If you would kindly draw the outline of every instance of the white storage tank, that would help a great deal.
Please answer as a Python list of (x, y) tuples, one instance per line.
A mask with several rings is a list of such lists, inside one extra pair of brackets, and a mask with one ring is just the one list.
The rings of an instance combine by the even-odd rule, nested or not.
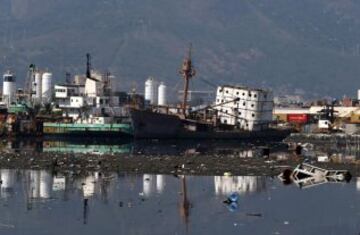
[(10, 72), (6, 72), (3, 76), (3, 100), (8, 106), (12, 103), (16, 101), (16, 80), (14, 75)]
[(151, 76), (150, 78), (146, 80), (145, 85), (145, 101), (149, 102), (152, 105), (156, 105), (156, 90), (155, 81)]
[(161, 82), (158, 88), (158, 105), (163, 106), (167, 105), (167, 89), (166, 85), (162, 82), (162, 84)]
[(35, 72), (35, 80), (34, 84), (35, 92), (35, 98), (39, 101), (41, 101), (42, 93), (42, 77), (41, 73), (37, 72), (36, 74)]
[(52, 73), (46, 72), (47, 73), (43, 73), (42, 78), (42, 85), (41, 87), (42, 91), (42, 99), (43, 103), (49, 103), (51, 101), (52, 93)]

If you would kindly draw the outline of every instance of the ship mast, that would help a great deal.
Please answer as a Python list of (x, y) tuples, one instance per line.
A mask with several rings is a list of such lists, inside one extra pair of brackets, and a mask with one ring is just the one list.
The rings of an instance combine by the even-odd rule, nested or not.
[(191, 54), (192, 52), (192, 45), (190, 44), (189, 48), (188, 55), (183, 61), (183, 63), (180, 71), (179, 72), (180, 74), (183, 78), (185, 82), (184, 85), (184, 93), (182, 107), (182, 111), (184, 116), (186, 116), (186, 112), (188, 95), (189, 85), (189, 81), (195, 76), (196, 72), (192, 64)]

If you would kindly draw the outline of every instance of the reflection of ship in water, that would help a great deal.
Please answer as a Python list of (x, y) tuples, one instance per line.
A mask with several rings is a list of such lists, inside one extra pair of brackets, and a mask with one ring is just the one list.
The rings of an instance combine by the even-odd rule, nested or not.
[(29, 176), (29, 186), (28, 191), (30, 200), (31, 199), (47, 199), (51, 198), (53, 181), (53, 177), (50, 173), (50, 172), (43, 170), (41, 171), (31, 170), (28, 172)]
[(80, 153), (103, 154), (115, 154), (130, 153), (131, 151), (131, 145), (129, 144), (117, 145), (111, 145), (92, 143), (86, 144), (88, 143), (73, 143), (62, 141), (45, 141), (47, 142), (43, 142), (43, 152), (47, 152), (70, 153)]
[(214, 179), (215, 187), (215, 191), (216, 195), (228, 195), (234, 192), (238, 192), (240, 194), (245, 194), (250, 193), (259, 192), (265, 189), (266, 187), (266, 181), (265, 177), (259, 176), (215, 176)]
[[(170, 141), (139, 140), (133, 141), (117, 139), (87, 139), (85, 138), (81, 140), (77, 139), (15, 139), (7, 141), (4, 145), (3, 152), (34, 152), (38, 153), (45, 152), (70, 153), (106, 154), (122, 154), (145, 155), (169, 155), (196, 154), (232, 154), (241, 157), (251, 157), (262, 156), (262, 149), (253, 145), (241, 144), (237, 141), (197, 141), (191, 140), (178, 141), (168, 140)], [(272, 154), (278, 151), (282, 151), (287, 148), (285, 145), (277, 145), (272, 148)], [(262, 142), (257, 144), (261, 146)]]

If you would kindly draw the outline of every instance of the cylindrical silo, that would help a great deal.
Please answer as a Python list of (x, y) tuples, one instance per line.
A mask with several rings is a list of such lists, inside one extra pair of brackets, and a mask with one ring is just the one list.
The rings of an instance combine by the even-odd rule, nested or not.
[(43, 73), (42, 78), (42, 84), (41, 88), (42, 94), (42, 99), (43, 103), (49, 103), (51, 101), (52, 93), (52, 73), (45, 72), (47, 73)]
[(12, 73), (8, 72), (3, 75), (3, 100), (8, 106), (12, 103), (16, 101), (16, 86), (15, 81), (16, 83), (15, 77)]
[(145, 85), (145, 101), (149, 102), (152, 105), (156, 105), (156, 94), (155, 81), (151, 76), (150, 78), (146, 80)]
[(158, 105), (163, 106), (167, 105), (167, 88), (165, 84), (164, 83), (160, 83), (160, 84), (158, 88)]
[(35, 80), (34, 84), (35, 90), (35, 98), (39, 101), (41, 100), (42, 94), (42, 77), (41, 73), (37, 72), (36, 74), (35, 72)]

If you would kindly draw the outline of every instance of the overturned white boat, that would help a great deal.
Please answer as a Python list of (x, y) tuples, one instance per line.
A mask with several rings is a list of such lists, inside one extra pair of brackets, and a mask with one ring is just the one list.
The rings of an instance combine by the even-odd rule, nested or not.
[(302, 163), (297, 166), (294, 170), (286, 170), (278, 176), (286, 184), (293, 182), (300, 188), (308, 188), (313, 186), (317, 186), (325, 183), (329, 183), (348, 182), (351, 180), (351, 175), (349, 171), (345, 170), (329, 170), (325, 169), (306, 163)]

